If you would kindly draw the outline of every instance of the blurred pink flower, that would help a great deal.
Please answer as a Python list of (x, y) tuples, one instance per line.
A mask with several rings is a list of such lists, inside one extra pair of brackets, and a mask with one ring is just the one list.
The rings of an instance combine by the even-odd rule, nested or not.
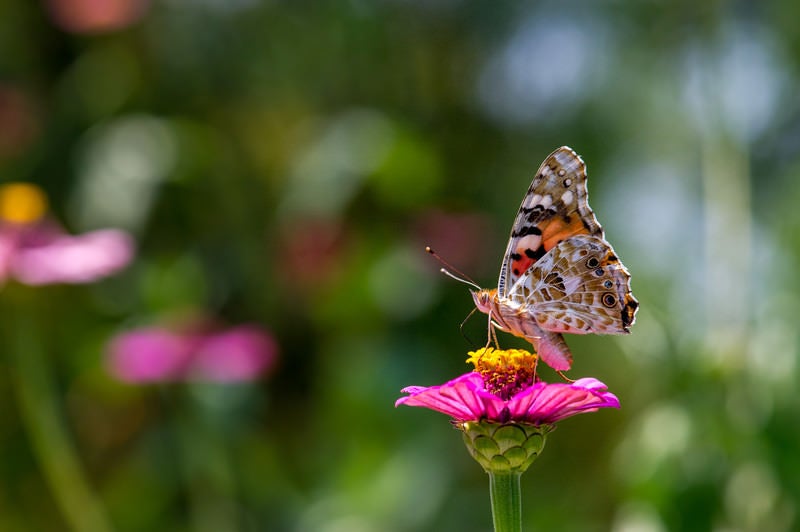
[(348, 245), (349, 235), (347, 229), (340, 222), (333, 220), (319, 220), (309, 219), (288, 225), (284, 228), (279, 251), (277, 255), (279, 259), (279, 273), (292, 287), (293, 291), (303, 294), (316, 293), (316, 289), (336, 277), (342, 266), (342, 261)]
[(608, 407), (619, 408), (620, 404), (616, 396), (608, 391), (606, 385), (594, 378), (583, 378), (570, 383), (558, 383), (550, 384), (540, 381), (535, 375), (536, 356), (521, 350), (498, 350), (484, 348), (472, 354), (470, 361), (476, 365), (476, 370), (441, 385), (429, 387), (412, 386), (401, 390), (409, 395), (396, 401), (395, 405), (422, 406), (448, 415), (458, 422), (490, 421), (500, 423), (523, 423), (535, 425), (548, 425), (580, 413), (589, 412)]
[[(426, 210), (419, 214), (414, 223), (414, 237), (418, 244), (419, 249), (429, 246), (449, 262), (466, 271), (482, 269), (489, 265), (486, 261), (487, 255), (482, 244), (490, 240), (493, 233), (491, 221), (484, 214), (468, 212), (450, 212), (439, 210)], [(429, 261), (430, 267), (438, 271), (439, 265), (433, 261)]]
[(142, 328), (122, 333), (113, 338), (108, 347), (108, 362), (110, 373), (121, 381), (133, 383), (164, 382), (186, 380), (233, 382), (253, 380), (272, 369), (277, 359), (278, 347), (272, 336), (255, 325), (243, 325), (227, 329), (208, 332), (187, 331), (179, 332), (157, 327)]
[(207, 336), (197, 347), (192, 369), (201, 378), (218, 381), (237, 381), (253, 379), (271, 367), (274, 361), (277, 350), (277, 346), (273, 338), (254, 326), (241, 326)]
[(190, 363), (194, 341), (191, 337), (159, 328), (154, 327), (140, 329), (123, 333), (112, 339), (108, 349), (110, 357), (109, 362), (111, 371), (118, 379), (130, 382), (144, 382), (179, 379), (186, 371)]
[(149, 7), (150, 0), (48, 0), (48, 11), (53, 22), (63, 30), (74, 33), (103, 33), (123, 29), (137, 22), (144, 17)]
[(46, 201), (40, 190), (31, 184), (13, 183), (0, 186), (0, 285), (9, 277), (27, 285), (38, 285), (62, 283), (75, 284), (92, 282), (114, 273), (123, 268), (133, 259), (134, 245), (132, 238), (125, 232), (113, 229), (105, 229), (77, 235), (68, 235), (60, 226), (44, 217)]
[(95, 231), (75, 236), (63, 234), (41, 227), (30, 228), (21, 235), (12, 228), (2, 225), (0, 229), (0, 246), (4, 251), (6, 262), (0, 269), (6, 271), (20, 282), (31, 285), (39, 285), (59, 283), (88, 283), (109, 275), (125, 267), (133, 257), (133, 244), (131, 238), (124, 232), (110, 229)]

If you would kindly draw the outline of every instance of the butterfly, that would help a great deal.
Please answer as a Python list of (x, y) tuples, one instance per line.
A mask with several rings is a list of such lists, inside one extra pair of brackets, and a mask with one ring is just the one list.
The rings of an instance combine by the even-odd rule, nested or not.
[(490, 317), (490, 336), (493, 327), (530, 341), (543, 361), (556, 370), (561, 371), (571, 369), (572, 355), (561, 333), (580, 334), (627, 334), (635, 319), (638, 303), (631, 293), (629, 273), (604, 237), (603, 229), (588, 204), (586, 164), (570, 147), (562, 146), (549, 155), (539, 168), (523, 200), (514, 222), (500, 272), (497, 288), (471, 291), (476, 308)]

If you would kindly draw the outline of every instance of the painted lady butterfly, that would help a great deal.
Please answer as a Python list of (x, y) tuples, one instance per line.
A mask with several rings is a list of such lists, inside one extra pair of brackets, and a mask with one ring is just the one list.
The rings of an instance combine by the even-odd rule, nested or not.
[(559, 371), (571, 369), (572, 355), (561, 333), (582, 334), (626, 334), (634, 322), (638, 304), (630, 290), (630, 275), (604, 237), (602, 228), (588, 204), (586, 182), (587, 176), (584, 162), (571, 148), (564, 146), (551, 153), (541, 165), (517, 213), (500, 273), (497, 289), (483, 289), (471, 292), (477, 309), (490, 316), (490, 326), (529, 340), (545, 363)]

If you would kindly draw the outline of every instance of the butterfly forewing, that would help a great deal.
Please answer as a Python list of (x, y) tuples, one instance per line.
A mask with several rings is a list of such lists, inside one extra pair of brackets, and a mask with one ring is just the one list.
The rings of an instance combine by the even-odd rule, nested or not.
[(539, 168), (525, 196), (515, 219), (501, 269), (498, 284), (498, 295), (505, 298), (509, 287), (514, 286), (520, 277), (559, 242), (575, 235), (586, 234), (603, 237), (603, 231), (588, 203), (586, 183), (587, 176), (584, 162), (571, 148), (563, 146), (549, 155)]

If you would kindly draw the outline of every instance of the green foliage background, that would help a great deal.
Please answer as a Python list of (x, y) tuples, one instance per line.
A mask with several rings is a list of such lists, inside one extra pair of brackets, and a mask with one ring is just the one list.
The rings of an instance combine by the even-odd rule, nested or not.
[[(600, 377), (621, 400), (622, 408), (567, 420), (550, 436), (544, 453), (523, 478), (524, 520), (530, 531), (795, 530), (800, 526), (800, 408), (796, 389), (800, 301), (795, 267), (800, 251), (799, 9), (796, 2), (492, 2), (395, 0), (338, 2), (153, 0), (143, 19), (125, 29), (93, 35), (71, 34), (55, 26), (40, 2), (1, 0), (0, 5), (0, 81), (26, 96), (33, 125), (22, 141), (0, 155), (0, 180), (33, 182), (47, 191), (54, 215), (75, 232), (106, 226), (124, 227), (136, 235), (139, 256), (123, 274), (91, 286), (3, 287), (0, 377), (0, 530), (70, 530), (54, 491), (45, 474), (39, 451), (54, 443), (27, 430), (21, 394), (55, 398), (58, 426), (68, 435), (93, 498), (77, 514), (99, 513), (113, 530), (479, 531), (491, 529), (487, 479), (441, 414), (392, 406), (402, 386), (438, 384), (466, 371), (465, 353), (484, 338), (485, 322), (477, 317), (458, 330), (472, 303), (466, 288), (442, 276), (422, 248), (428, 243), (487, 287), (494, 283), (514, 213), (540, 161), (559, 145), (571, 145), (588, 163), (591, 205), (630, 272), (641, 309), (631, 337), (568, 337), (577, 359), (570, 375)], [(282, 348), (279, 368), (257, 383), (227, 386), (199, 383), (132, 386), (113, 381), (104, 367), (104, 344), (115, 332), (202, 311), (230, 323), (257, 322), (274, 334)], [(43, 383), (26, 379), (26, 349), (46, 361)]]

